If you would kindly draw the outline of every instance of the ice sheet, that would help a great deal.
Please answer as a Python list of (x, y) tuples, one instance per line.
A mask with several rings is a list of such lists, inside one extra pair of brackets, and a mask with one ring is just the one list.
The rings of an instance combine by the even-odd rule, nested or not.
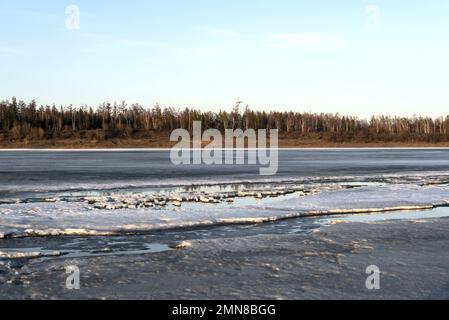
[(83, 202), (47, 202), (6, 204), (0, 205), (0, 237), (17, 236), (101, 235), (110, 235), (120, 233), (143, 232), (156, 229), (174, 228), (233, 223), (258, 223), (302, 216), (365, 212), (375, 212), (397, 210), (409, 210), (421, 208), (430, 208), (449, 204), (449, 186), (439, 186), (388, 185), (386, 186), (368, 186), (360, 188), (331, 191), (326, 191), (319, 194), (276, 201), (271, 201), (266, 205), (252, 205), (236, 207), (222, 207), (211, 205), (205, 205), (198, 208), (162, 209), (149, 208), (137, 209), (98, 210)]

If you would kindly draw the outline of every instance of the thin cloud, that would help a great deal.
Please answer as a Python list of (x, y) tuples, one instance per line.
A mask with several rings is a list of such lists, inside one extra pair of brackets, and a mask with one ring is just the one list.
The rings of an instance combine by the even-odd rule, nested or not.
[(0, 57), (5, 57), (3, 58), (10, 57), (24, 57), (32, 55), (30, 54), (32, 53), (28, 51), (23, 49), (7, 47), (0, 47)]
[(236, 37), (240, 35), (239, 33), (231, 29), (225, 28), (207, 28), (205, 31), (206, 35), (213, 37), (229, 38)]
[(5, 11), (0, 11), (0, 15), (9, 16), (14, 16), (15, 18), (24, 19), (31, 19), (29, 18), (38, 19), (55, 20), (59, 20), (61, 19), (61, 15), (59, 14), (41, 11), (19, 10), (3, 10)]
[[(195, 45), (190, 46), (167, 42), (161, 42), (142, 39), (135, 39), (110, 35), (85, 33), (83, 36), (90, 41), (94, 41), (97, 45), (104, 46), (140, 48), (165, 51), (176, 54), (204, 57), (219, 54), (221, 51), (218, 47), (203, 45), (193, 46)], [(91, 46), (89, 50), (93, 48)]]
[(340, 49), (344, 47), (344, 43), (342, 39), (338, 37), (330, 35), (319, 33), (309, 33), (300, 32), (296, 33), (286, 33), (272, 34), (265, 36), (269, 46), (275, 48), (288, 49), (292, 49), (321, 50), (331, 50)]

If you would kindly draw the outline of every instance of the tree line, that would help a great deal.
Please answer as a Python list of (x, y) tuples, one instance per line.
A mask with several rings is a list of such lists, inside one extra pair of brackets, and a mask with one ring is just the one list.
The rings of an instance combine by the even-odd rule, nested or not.
[(369, 119), (362, 119), (358, 117), (326, 113), (263, 111), (254, 111), (238, 102), (228, 111), (210, 112), (189, 108), (182, 109), (162, 108), (158, 105), (146, 109), (140, 104), (113, 103), (105, 102), (95, 108), (84, 105), (80, 107), (47, 105), (37, 105), (36, 101), (25, 102), (14, 98), (0, 102), (0, 141), (42, 140), (79, 138), (96, 140), (145, 138), (155, 134), (164, 134), (178, 128), (191, 130), (193, 121), (202, 121), (203, 130), (213, 128), (221, 130), (228, 129), (278, 129), (281, 137), (307, 137), (336, 142), (362, 141), (367, 142), (391, 141), (404, 142), (449, 142), (449, 116), (436, 118), (416, 116), (409, 117), (373, 116)]

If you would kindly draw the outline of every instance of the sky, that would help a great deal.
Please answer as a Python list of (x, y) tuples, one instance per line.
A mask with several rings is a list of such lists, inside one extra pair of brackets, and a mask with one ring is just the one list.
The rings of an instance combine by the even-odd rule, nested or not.
[(180, 108), (193, 107), (210, 111), (230, 110), (237, 100), (256, 110), (291, 110), (301, 112), (329, 112), (365, 117), (382, 114), (407, 116), (416, 115), (438, 116), (449, 114), (449, 0), (326, 0), (220, 0), (70, 0), (10, 1), (0, 0), (0, 99), (9, 99), (13, 96), (28, 101), (35, 99), (39, 104), (74, 105), (86, 104), (96, 106), (104, 101), (125, 101), (129, 104), (138, 102), (149, 108), (158, 102), (161, 106)]

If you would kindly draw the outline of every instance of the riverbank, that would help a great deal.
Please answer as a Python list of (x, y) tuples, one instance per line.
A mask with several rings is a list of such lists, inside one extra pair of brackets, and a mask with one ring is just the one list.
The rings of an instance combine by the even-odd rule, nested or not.
[[(176, 143), (170, 141), (168, 135), (158, 135), (151, 138), (145, 139), (119, 139), (103, 140), (99, 141), (95, 140), (75, 139), (38, 140), (22, 141), (0, 141), (0, 150), (3, 149), (93, 149), (148, 148), (158, 149), (159, 148), (172, 148)], [(317, 139), (290, 138), (281, 136), (279, 139), (278, 147), (283, 148), (442, 148), (449, 147), (449, 142), (413, 142), (409, 141), (399, 142), (387, 142), (383, 141), (373, 142), (353, 141), (339, 142), (335, 142)], [(204, 142), (204, 147), (208, 144)]]
[[(185, 249), (135, 255), (119, 255), (71, 258), (54, 258), (29, 260), (25, 263), (17, 263), (10, 269), (0, 265), (0, 299), (7, 299), (163, 299), (449, 299), (449, 255), (449, 218), (406, 221), (402, 220), (370, 223), (339, 223), (310, 232), (279, 234), (242, 235), (225, 238), (190, 240), (191, 246)], [(65, 288), (66, 275), (65, 268), (68, 264), (80, 267), (81, 289), (72, 291)], [(367, 276), (366, 267), (376, 265), (380, 270), (380, 290), (368, 290), (365, 285)]]

